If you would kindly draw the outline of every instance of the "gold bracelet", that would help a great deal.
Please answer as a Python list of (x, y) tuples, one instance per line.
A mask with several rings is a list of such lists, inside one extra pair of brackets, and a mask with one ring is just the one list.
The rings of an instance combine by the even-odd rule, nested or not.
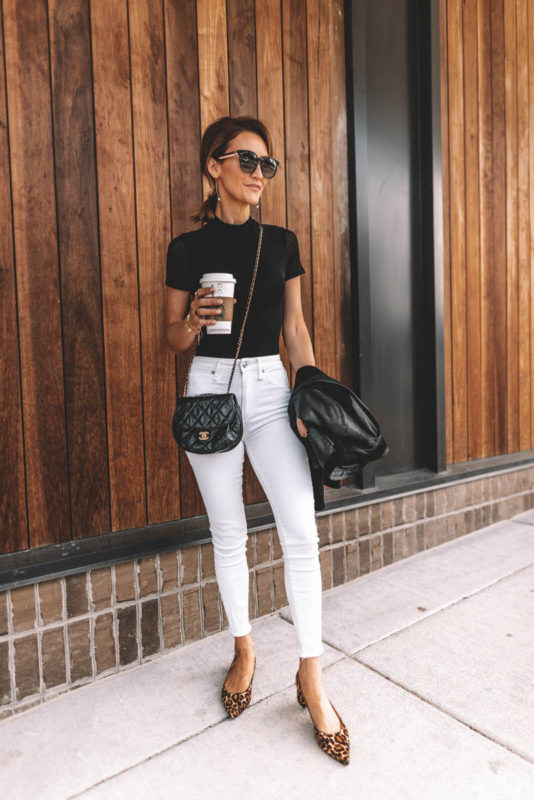
[(190, 313), (188, 313), (184, 320), (186, 328), (186, 330), (190, 333), (198, 334), (200, 331), (202, 326), (201, 325), (198, 329), (194, 329), (190, 328), (189, 324), (190, 320)]

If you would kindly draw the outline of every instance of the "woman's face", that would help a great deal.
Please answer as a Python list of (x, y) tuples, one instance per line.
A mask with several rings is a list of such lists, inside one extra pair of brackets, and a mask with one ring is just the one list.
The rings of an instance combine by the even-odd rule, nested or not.
[[(262, 175), (260, 161), (253, 174), (244, 173), (239, 164), (239, 157), (236, 155), (219, 161), (209, 157), (207, 166), (210, 173), (218, 181), (218, 191), (224, 204), (225, 197), (230, 197), (233, 201), (256, 206), (260, 199), (263, 190), (268, 179)], [(242, 131), (229, 142), (225, 150), (226, 153), (241, 149), (251, 150), (260, 157), (269, 155), (264, 140), (255, 132)]]

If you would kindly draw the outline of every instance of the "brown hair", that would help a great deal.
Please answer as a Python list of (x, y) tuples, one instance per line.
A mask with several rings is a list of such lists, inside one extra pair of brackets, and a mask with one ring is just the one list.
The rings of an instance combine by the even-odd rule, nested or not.
[(272, 141), (268, 130), (264, 123), (258, 119), (250, 116), (242, 116), (234, 117), (226, 116), (217, 119), (206, 128), (202, 137), (200, 148), (200, 165), (202, 173), (207, 177), (211, 188), (209, 196), (195, 211), (189, 218), (194, 222), (200, 222), (204, 225), (214, 214), (217, 202), (217, 192), (215, 180), (207, 170), (207, 161), (210, 156), (216, 158), (224, 153), (229, 142), (242, 131), (250, 131), (256, 133), (263, 139), (269, 155), (272, 155)]

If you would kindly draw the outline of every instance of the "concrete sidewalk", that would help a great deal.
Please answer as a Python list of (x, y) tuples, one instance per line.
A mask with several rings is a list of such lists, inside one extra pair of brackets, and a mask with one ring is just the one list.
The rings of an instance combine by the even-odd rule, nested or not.
[(296, 704), (294, 677), (298, 662), (295, 634), (287, 608), (252, 623), (258, 658), (250, 707), (234, 721), (228, 718), (218, 695), (233, 653), (233, 640), (227, 630), (143, 665), (85, 686), (0, 723), (0, 790), (3, 800), (62, 800), (79, 796), (85, 800), (166, 800), (179, 797), (196, 798), (323, 798), (371, 800), (472, 800), (525, 800), (534, 796), (534, 511), (529, 511), (364, 576), (324, 593), (324, 684), (351, 733), (351, 762), (347, 768), (335, 762), (317, 748), (308, 711)]

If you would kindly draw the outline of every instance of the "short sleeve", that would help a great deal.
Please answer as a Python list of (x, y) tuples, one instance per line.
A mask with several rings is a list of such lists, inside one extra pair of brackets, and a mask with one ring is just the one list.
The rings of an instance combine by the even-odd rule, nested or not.
[(172, 288), (193, 292), (195, 291), (196, 287), (195, 275), (188, 262), (187, 254), (183, 234), (171, 240), (169, 244), (167, 252), (166, 273), (166, 285)]
[(300, 260), (299, 247), (296, 235), (291, 230), (286, 230), (286, 240), (287, 258), (285, 276), (286, 281), (292, 278), (296, 277), (305, 273), (305, 271)]

